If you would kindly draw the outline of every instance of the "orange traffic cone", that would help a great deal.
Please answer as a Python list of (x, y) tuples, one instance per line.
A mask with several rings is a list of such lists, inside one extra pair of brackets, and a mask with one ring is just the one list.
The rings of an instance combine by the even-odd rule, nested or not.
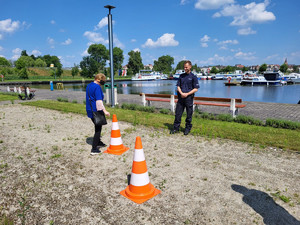
[(104, 153), (119, 155), (120, 155), (127, 151), (129, 148), (124, 146), (122, 142), (121, 135), (118, 123), (117, 118), (115, 114), (113, 114), (112, 122), (111, 137), (110, 145)]
[(150, 182), (147, 169), (144, 153), (141, 140), (141, 137), (136, 137), (134, 156), (132, 167), (132, 171), (130, 180), (130, 184), (126, 187), (126, 189), (121, 191), (120, 194), (133, 201), (139, 204), (140, 204), (146, 201), (159, 194), (161, 191), (155, 188)]

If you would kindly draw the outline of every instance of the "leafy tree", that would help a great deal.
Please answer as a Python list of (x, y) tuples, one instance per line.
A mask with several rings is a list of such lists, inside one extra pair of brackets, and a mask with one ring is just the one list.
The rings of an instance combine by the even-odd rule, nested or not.
[(104, 71), (104, 68), (106, 64), (106, 62), (109, 58), (109, 50), (107, 50), (105, 46), (101, 44), (94, 44), (90, 45), (87, 51), (90, 55), (90, 56), (97, 64), (97, 68), (98, 68), (97, 72)]
[(52, 57), (48, 54), (49, 55), (45, 55), (41, 58), (46, 62), (47, 67), (50, 67), (50, 65), (52, 62)]
[(81, 62), (80, 61), (81, 73), (80, 71), (81, 76), (89, 78), (92, 78), (94, 74), (96, 74), (98, 71), (98, 65), (97, 61), (90, 56), (85, 56)]
[(27, 52), (25, 51), (27, 50), (22, 50), (21, 55), (22, 56), (28, 56)]
[(47, 65), (45, 61), (40, 58), (39, 58), (35, 60), (35, 66), (38, 67), (46, 67)]
[(15, 65), (17, 69), (27, 68), (29, 67), (33, 67), (35, 64), (34, 60), (29, 56), (21, 56), (16, 62), (15, 60)]
[(195, 64), (193, 65), (191, 70), (194, 71), (198, 72), (197, 73), (201, 71), (201, 69), (196, 65), (198, 64)]
[(75, 63), (73, 68), (72, 66), (72, 70), (71, 73), (73, 77), (73, 78), (79, 74), (79, 69), (77, 65)]
[(121, 69), (122, 69), (122, 65), (124, 58), (123, 54), (123, 50), (119, 49), (121, 48), (115, 47), (113, 49), (113, 57), (114, 69), (114, 73), (115, 73)]
[(174, 58), (168, 55), (163, 56), (159, 57), (157, 61), (155, 59), (153, 68), (155, 71), (159, 71), (162, 72), (166, 74), (169, 74), (172, 70), (172, 64), (174, 64)]
[(225, 73), (229, 72), (233, 72), (234, 71), (234, 67), (232, 67), (228, 65), (229, 66), (227, 66), (224, 68), (224, 72), (227, 72)]
[(0, 66), (11, 66), (10, 62), (5, 58), (4, 57), (0, 57)]
[(28, 73), (27, 68), (23, 67), (25, 68), (21, 68), (18, 72), (19, 77), (22, 79), (28, 79)]
[(267, 64), (263, 63), (265, 64), (262, 64), (259, 68), (259, 72), (261, 73), (265, 72), (267, 68)]
[(218, 70), (214, 65), (210, 71), (210, 73), (214, 73), (214, 74), (218, 73)]
[(59, 58), (56, 56), (45, 55), (41, 58), (46, 62), (48, 68), (52, 64), (54, 64), (56, 76), (60, 77), (61, 76), (63, 72), (62, 67), (62, 65)]
[(245, 67), (245, 65), (242, 69), (242, 73), (243, 72), (249, 71), (249, 67)]
[(38, 59), (32, 54), (30, 57), (34, 60)]
[(141, 57), (141, 53), (138, 51), (133, 51), (133, 50), (128, 53), (129, 57), (128, 66), (128, 69), (131, 69), (127, 71), (130, 72), (132, 71), (133, 74), (135, 74), (139, 72), (139, 70), (143, 68), (142, 58)]
[(184, 64), (186, 60), (181, 60), (183, 61), (180, 61), (177, 65), (175, 70), (183, 70), (184, 68)]
[(282, 64), (280, 67), (280, 71), (284, 73), (286, 73), (287, 69), (288, 69), (288, 65), (286, 64)]

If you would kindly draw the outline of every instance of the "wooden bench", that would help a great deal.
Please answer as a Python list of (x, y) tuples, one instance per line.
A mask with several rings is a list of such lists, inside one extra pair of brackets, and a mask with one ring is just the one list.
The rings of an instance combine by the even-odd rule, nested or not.
[[(243, 104), (240, 103), (242, 103), (242, 99), (229, 98), (221, 98), (201, 97), (194, 97), (194, 107), (198, 107), (199, 105), (216, 106), (225, 107), (229, 107), (233, 117), (237, 116), (238, 110), (239, 108), (243, 108), (247, 105)], [(178, 96), (176, 95), (162, 94), (150, 94), (140, 93), (140, 96), (142, 96), (142, 102), (144, 106), (151, 106), (151, 102), (153, 101), (166, 102), (170, 102), (170, 106), (171, 112), (175, 112), (175, 104), (176, 104), (178, 100)]]
[[(232, 98), (220, 98), (202, 97), (194, 97), (194, 105), (198, 106), (199, 105), (215, 106), (226, 107), (230, 107), (230, 111), (232, 112), (232, 116), (234, 117), (238, 114), (238, 110), (239, 108), (243, 108), (247, 105), (243, 104), (240, 103), (242, 103), (242, 99)], [(237, 104), (238, 103), (240, 104)]]

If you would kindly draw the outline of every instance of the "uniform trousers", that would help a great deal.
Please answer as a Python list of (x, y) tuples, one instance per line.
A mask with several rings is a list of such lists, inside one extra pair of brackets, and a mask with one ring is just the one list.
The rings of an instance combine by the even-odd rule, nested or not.
[(189, 95), (189, 96), (185, 98), (181, 98), (179, 94), (178, 97), (178, 101), (176, 106), (175, 115), (174, 126), (174, 130), (179, 130), (179, 129), (181, 122), (181, 118), (185, 108), (186, 110), (187, 116), (185, 122), (185, 129), (189, 131), (191, 130), (192, 126), (191, 121), (192, 123), (193, 105), (193, 101), (194, 95)]

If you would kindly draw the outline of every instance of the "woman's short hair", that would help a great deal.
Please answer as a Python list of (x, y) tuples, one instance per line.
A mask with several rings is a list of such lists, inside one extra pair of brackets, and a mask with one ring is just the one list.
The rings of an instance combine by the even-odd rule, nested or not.
[(101, 80), (105, 80), (106, 78), (106, 76), (104, 74), (100, 73), (98, 74), (96, 74), (94, 80), (99, 80), (97, 79)]

